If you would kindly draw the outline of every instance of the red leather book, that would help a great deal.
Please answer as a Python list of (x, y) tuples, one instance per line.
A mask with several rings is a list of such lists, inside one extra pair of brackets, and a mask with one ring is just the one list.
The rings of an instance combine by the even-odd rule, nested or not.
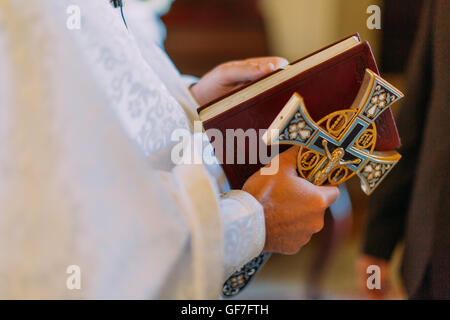
[[(366, 67), (377, 73), (379, 72), (368, 42), (361, 42), (358, 35), (353, 35), (330, 45), (316, 52), (290, 64), (286, 69), (278, 70), (262, 79), (205, 105), (199, 109), (200, 118), (207, 133), (209, 129), (217, 129), (222, 132), (225, 141), (226, 129), (241, 129), (245, 131), (249, 129), (267, 129), (287, 102), (294, 92), (298, 92), (303, 98), (309, 113), (315, 121), (337, 110), (349, 108), (356, 96), (362, 82)], [(377, 132), (377, 139), (376, 150), (391, 150), (400, 147), (400, 138), (390, 109), (386, 109), (376, 120)], [(246, 156), (246, 164), (223, 163), (222, 166), (233, 189), (241, 188), (245, 181), (264, 164), (260, 162), (249, 164), (250, 158), (247, 151), (251, 149), (247, 140), (244, 145)], [(236, 143), (227, 146), (227, 141), (224, 148), (219, 151), (213, 141), (216, 153), (221, 153), (222, 159), (226, 159), (226, 154), (232, 152), (237, 153), (237, 149), (243, 147)], [(267, 148), (260, 139), (257, 147)], [(288, 148), (282, 145), (280, 152)]]

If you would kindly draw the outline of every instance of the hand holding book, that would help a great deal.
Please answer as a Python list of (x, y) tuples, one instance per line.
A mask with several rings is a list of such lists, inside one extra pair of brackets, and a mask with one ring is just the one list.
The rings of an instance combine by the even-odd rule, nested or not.
[(302, 246), (309, 242), (312, 235), (318, 232), (323, 228), (325, 210), (339, 197), (339, 188), (330, 186), (317, 186), (298, 176), (296, 164), (299, 148), (295, 146), (278, 155), (279, 169), (277, 175), (263, 175), (260, 170), (250, 177), (243, 186), (243, 190), (254, 196), (264, 207), (266, 230), (266, 240), (263, 252), (272, 252), (286, 254), (294, 254), (300, 250)]
[[(238, 89), (199, 108), (199, 114), (205, 129), (218, 129), (224, 137), (227, 129), (241, 129), (245, 131), (249, 129), (266, 130), (278, 115), (292, 95), (296, 92), (302, 96), (312, 119), (317, 122), (326, 116), (337, 111), (349, 108), (355, 99), (362, 84), (366, 68), (378, 73), (377, 67), (368, 42), (361, 42), (357, 34), (330, 45), (323, 49), (292, 63), (280, 70), (277, 70), (261, 79)], [(375, 121), (378, 130), (375, 150), (380, 151), (391, 150), (400, 146), (400, 140), (390, 108), (385, 108)], [(222, 165), (231, 187), (235, 189), (240, 189), (248, 178), (266, 164), (261, 162), (255, 163), (229, 163), (224, 161)], [(242, 150), (237, 150), (238, 145), (228, 147), (225, 143), (220, 151), (216, 149), (216, 153), (221, 153), (223, 158), (227, 158), (227, 153), (231, 152), (235, 154), (246, 153), (250, 148), (247, 142)], [(267, 148), (261, 140), (256, 148)]]
[(227, 94), (251, 82), (256, 81), (278, 69), (285, 67), (289, 63), (286, 59), (279, 57), (264, 57), (260, 58), (252, 58), (244, 60), (232, 61), (222, 64), (218, 66), (206, 74), (190, 89), (193, 96), (200, 105), (204, 105), (211, 101)]

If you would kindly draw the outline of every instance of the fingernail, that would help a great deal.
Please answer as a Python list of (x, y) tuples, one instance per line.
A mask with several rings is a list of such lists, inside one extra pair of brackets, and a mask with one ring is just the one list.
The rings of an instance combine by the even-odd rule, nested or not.
[(270, 70), (274, 71), (275, 69), (275, 65), (274, 64), (270, 62), (269, 64), (268, 62), (268, 65), (270, 69)]
[(288, 64), (289, 66), (289, 64), (288, 60), (287, 60), (283, 58), (282, 57), (282, 61), (280, 65), (281, 68), (286, 67)]

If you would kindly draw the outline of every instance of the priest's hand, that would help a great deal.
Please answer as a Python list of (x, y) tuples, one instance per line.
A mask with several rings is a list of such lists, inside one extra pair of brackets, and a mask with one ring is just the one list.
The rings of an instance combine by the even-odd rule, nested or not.
[(199, 104), (199, 105), (203, 105), (240, 87), (252, 81), (257, 80), (277, 69), (286, 66), (288, 63), (286, 59), (278, 57), (265, 57), (261, 58), (253, 58), (245, 60), (227, 62), (218, 66), (203, 76), (198, 83), (191, 87), (191, 93)]
[(296, 170), (298, 147), (292, 147), (279, 155), (279, 171), (274, 175), (263, 175), (258, 171), (248, 179), (244, 185), (243, 190), (254, 196), (264, 207), (266, 230), (265, 252), (274, 252), (286, 254), (295, 254), (308, 242), (313, 234), (319, 232), (323, 227), (325, 210), (339, 197), (339, 188), (330, 186), (316, 186), (306, 180), (299, 177)]

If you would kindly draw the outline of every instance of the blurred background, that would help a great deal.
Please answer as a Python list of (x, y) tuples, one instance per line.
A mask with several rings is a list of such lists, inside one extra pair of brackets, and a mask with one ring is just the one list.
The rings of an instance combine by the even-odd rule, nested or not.
[[(166, 38), (163, 45), (175, 64), (183, 74), (200, 76), (222, 62), (258, 56), (277, 55), (293, 61), (358, 31), (362, 39), (370, 42), (382, 75), (402, 91), (404, 84), (404, 72), (421, 10), (422, 0), (408, 0), (408, 7), (403, 0), (257, 0), (175, 0), (167, 14), (161, 16), (166, 28)], [(360, 251), (361, 241), (368, 209), (368, 198), (361, 192), (358, 180), (354, 179), (347, 185), (353, 207), (336, 220), (327, 215), (324, 230), (313, 237), (312, 241), (297, 254), (292, 256), (273, 255), (254, 281), (239, 297), (245, 299), (294, 299), (315, 298), (340, 299), (367, 298), (358, 287), (355, 264)], [(405, 297), (398, 275), (401, 250), (400, 245), (395, 252), (392, 265), (393, 289), (389, 298), (400, 299)], [(375, 4), (381, 8), (381, 30), (369, 30), (365, 24), (370, 14), (366, 13), (367, 7)], [(172, 1), (154, 0), (167, 11)], [(394, 116), (401, 107), (399, 102), (393, 106)]]

